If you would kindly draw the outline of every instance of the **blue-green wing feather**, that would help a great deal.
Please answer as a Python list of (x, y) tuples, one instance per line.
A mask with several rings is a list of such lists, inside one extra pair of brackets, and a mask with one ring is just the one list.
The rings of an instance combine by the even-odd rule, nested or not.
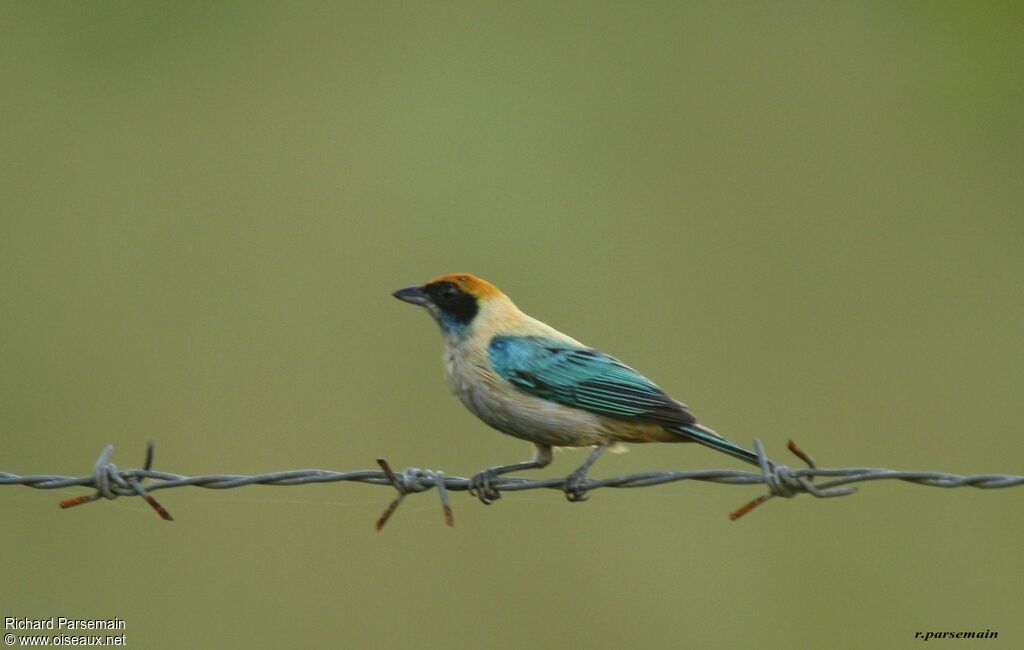
[(668, 397), (659, 387), (639, 373), (611, 356), (591, 348), (575, 347), (554, 340), (533, 336), (497, 336), (489, 343), (488, 354), (490, 364), (497, 374), (528, 394), (614, 418), (649, 422), (669, 426), (683, 426), (693, 424), (697, 421), (684, 405)]
[(758, 455), (698, 424), (685, 405), (670, 398), (656, 385), (642, 375), (611, 356), (594, 349), (570, 345), (542, 337), (530, 336), (495, 336), (489, 344), (488, 360), (496, 373), (526, 393), (548, 400), (613, 418), (657, 424), (684, 437), (758, 466)]

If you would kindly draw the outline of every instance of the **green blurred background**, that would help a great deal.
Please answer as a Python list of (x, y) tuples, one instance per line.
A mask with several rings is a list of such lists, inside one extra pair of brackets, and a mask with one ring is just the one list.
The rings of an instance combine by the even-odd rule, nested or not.
[[(441, 379), (439, 335), (427, 316), (390, 298), (390, 291), (448, 271), (469, 271), (498, 283), (526, 311), (641, 369), (718, 430), (744, 442), (758, 435), (780, 460), (791, 436), (826, 465), (1024, 474), (1020, 411), (1023, 361), (1024, 11), (1017, 3), (923, 2), (893, 3), (95, 3), (7, 2), (0, 5), (0, 309), (0, 471), (85, 475), (106, 442), (120, 467), (139, 466), (147, 439), (157, 440), (156, 468), (187, 474), (373, 468), (375, 458), (462, 475), (529, 456), (528, 445), (491, 431), (462, 409)], [(942, 490), (878, 482), (843, 500), (771, 502), (736, 524), (725, 515), (761, 490), (699, 483), (597, 493), (575, 506), (556, 492), (516, 493), (486, 509), (463, 493), (454, 495), (457, 528), (444, 527), (434, 493), (410, 498), (381, 535), (371, 526), (393, 493), (355, 484), (158, 493), (177, 521), (165, 524), (140, 500), (120, 499), (61, 512), (55, 501), (86, 491), (0, 488), (0, 616), (123, 617), (130, 647), (681, 647), (907, 647), (918, 630), (996, 630), (1001, 644), (1020, 645), (1022, 490)], [(651, 445), (602, 459), (593, 475), (740, 465), (701, 448)], [(538, 476), (563, 476), (584, 456), (569, 451)]]

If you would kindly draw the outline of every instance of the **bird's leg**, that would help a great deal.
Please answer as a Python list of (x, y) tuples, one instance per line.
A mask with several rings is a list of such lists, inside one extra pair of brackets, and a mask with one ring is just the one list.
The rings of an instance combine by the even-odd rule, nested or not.
[(468, 490), (470, 494), (479, 498), (486, 506), (500, 498), (500, 492), (490, 483), (497, 476), (521, 470), (544, 468), (552, 462), (552, 448), (546, 445), (535, 444), (534, 458), (530, 461), (492, 467), (478, 473), (471, 478)]
[(602, 453), (608, 448), (609, 444), (606, 443), (596, 446), (584, 463), (567, 477), (565, 481), (564, 491), (567, 499), (572, 502), (577, 502), (587, 500), (587, 492), (584, 488), (584, 484), (586, 480), (586, 474)]

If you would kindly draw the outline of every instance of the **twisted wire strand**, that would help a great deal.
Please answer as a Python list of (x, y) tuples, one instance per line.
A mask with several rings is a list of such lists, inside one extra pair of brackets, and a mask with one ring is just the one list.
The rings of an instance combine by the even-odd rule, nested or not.
[[(80, 486), (94, 489), (95, 493), (63, 500), (60, 504), (63, 509), (104, 498), (112, 499), (122, 496), (141, 496), (164, 520), (174, 519), (150, 494), (155, 491), (190, 486), (211, 489), (231, 489), (251, 485), (292, 486), (316, 483), (351, 482), (394, 487), (398, 494), (376, 523), (379, 531), (407, 495), (437, 489), (448, 526), (455, 525), (447, 492), (471, 490), (471, 478), (446, 475), (442, 472), (411, 467), (395, 473), (384, 459), (378, 459), (381, 470), (336, 471), (317, 469), (284, 470), (252, 475), (217, 474), (190, 476), (151, 469), (154, 447), (150, 442), (143, 468), (119, 469), (111, 460), (114, 446), (106, 445), (89, 475), (77, 477), (44, 474), (23, 476), (0, 471), (0, 485), (19, 485), (39, 489), (56, 489)], [(754, 439), (754, 446), (760, 462), (760, 472), (723, 469), (642, 472), (601, 479), (585, 479), (582, 489), (589, 491), (604, 488), (640, 488), (682, 481), (695, 481), (733, 485), (765, 485), (769, 491), (729, 515), (735, 520), (772, 497), (792, 498), (801, 492), (820, 498), (844, 496), (855, 492), (853, 484), (881, 480), (894, 480), (932, 487), (995, 489), (1024, 485), (1024, 476), (999, 474), (963, 475), (931, 471), (907, 471), (867, 467), (819, 468), (811, 458), (790, 440), (789, 449), (809, 466), (793, 469), (783, 465), (770, 463), (760, 442)], [(495, 476), (490, 484), (500, 491), (515, 492), (534, 489), (564, 490), (567, 478), (531, 479), (509, 476)], [(814, 479), (830, 479), (818, 484)]]

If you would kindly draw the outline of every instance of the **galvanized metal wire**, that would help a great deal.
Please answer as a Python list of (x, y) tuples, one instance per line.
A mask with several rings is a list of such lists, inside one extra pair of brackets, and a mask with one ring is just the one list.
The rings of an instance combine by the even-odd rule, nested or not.
[[(189, 476), (152, 469), (154, 445), (149, 442), (143, 467), (133, 469), (120, 469), (112, 462), (113, 446), (107, 444), (95, 463), (91, 474), (78, 477), (45, 474), (24, 476), (0, 471), (0, 485), (22, 485), (38, 489), (54, 489), (80, 486), (94, 489), (95, 493), (65, 500), (59, 503), (64, 508), (102, 499), (112, 499), (122, 496), (140, 496), (163, 518), (171, 521), (170, 513), (152, 497), (151, 493), (159, 490), (189, 486), (222, 490), (252, 485), (293, 486), (314, 483), (352, 482), (392, 486), (398, 493), (376, 524), (379, 531), (407, 495), (434, 489), (438, 491), (447, 525), (454, 525), (448, 491), (469, 491), (473, 486), (470, 478), (447, 476), (442, 472), (411, 467), (395, 473), (384, 459), (378, 459), (381, 470), (336, 471), (317, 469), (286, 470), (253, 475), (220, 474)], [(771, 497), (792, 497), (804, 492), (820, 498), (844, 496), (855, 492), (852, 484), (882, 480), (896, 480), (925, 486), (946, 488), (969, 487), (992, 489), (1024, 485), (1024, 476), (999, 474), (963, 475), (930, 471), (906, 471), (867, 467), (819, 468), (811, 458), (791, 441), (788, 448), (808, 466), (795, 469), (769, 462), (760, 441), (753, 440), (760, 463), (760, 472), (725, 469), (643, 472), (602, 479), (585, 479), (582, 490), (590, 491), (602, 488), (639, 488), (681, 481), (695, 481), (733, 485), (765, 485), (769, 491), (729, 515), (736, 520)], [(495, 476), (489, 483), (499, 491), (515, 492), (536, 489), (565, 490), (566, 478), (532, 479), (509, 476)], [(815, 479), (829, 479), (817, 484)]]

